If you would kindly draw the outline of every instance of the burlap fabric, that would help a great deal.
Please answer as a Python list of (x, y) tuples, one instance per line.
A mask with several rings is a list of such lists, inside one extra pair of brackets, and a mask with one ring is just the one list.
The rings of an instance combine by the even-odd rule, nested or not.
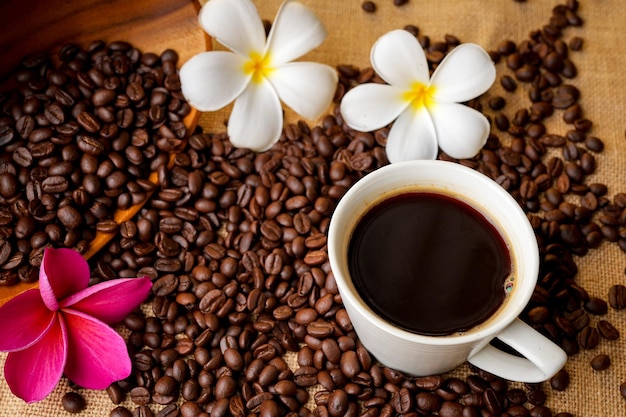
[[(385, 32), (411, 24), (418, 26), (421, 33), (435, 40), (442, 40), (446, 34), (453, 34), (463, 42), (478, 43), (486, 49), (494, 49), (501, 40), (508, 39), (518, 42), (528, 38), (530, 32), (547, 24), (556, 0), (528, 0), (524, 2), (509, 0), (410, 0), (406, 6), (395, 7), (392, 0), (374, 0), (378, 7), (375, 13), (367, 14), (361, 8), (361, 0), (301, 0), (316, 11), (330, 34), (324, 44), (304, 58), (333, 65), (350, 64), (363, 68), (369, 65), (369, 51), (374, 41)], [(626, 7), (622, 0), (582, 0), (579, 12), (585, 23), (581, 28), (568, 28), (565, 32), (565, 41), (577, 35), (584, 39), (583, 51), (571, 53), (580, 74), (571, 82), (581, 89), (584, 115), (594, 123), (592, 133), (605, 141), (605, 150), (597, 158), (597, 172), (592, 180), (608, 184), (610, 196), (620, 191), (626, 191), (626, 83), (622, 72), (626, 66), (622, 43), (625, 35)], [(620, 395), (619, 385), (626, 380), (626, 311), (609, 310), (605, 318), (614, 324), (622, 334), (616, 342), (601, 341), (596, 349), (580, 353), (570, 358), (566, 366), (572, 380), (566, 391), (558, 392), (546, 387), (549, 397), (547, 403), (555, 413), (565, 411), (581, 417), (625, 416), (626, 400)], [(578, 281), (590, 294), (606, 299), (610, 285), (625, 282), (626, 257), (615, 244), (604, 244), (578, 261), (579, 270)], [(27, 405), (12, 395), (2, 378), (0, 384), (0, 416), (49, 417), (68, 415), (61, 406), (61, 397), (68, 389), (67, 381), (63, 380), (55, 391), (42, 403)], [(88, 417), (105, 417), (115, 407), (105, 392), (81, 391), (89, 405), (82, 415)], [(226, 112), (202, 115), (200, 124), (208, 131), (223, 131)], [(282, 0), (257, 0), (263, 18), (272, 20)], [(610, 368), (602, 372), (594, 371), (589, 364), (590, 359), (599, 353), (607, 353), (612, 361)], [(509, 109), (516, 109), (527, 100), (527, 91), (519, 87), (517, 92), (505, 94)], [(550, 130), (556, 133), (566, 133), (559, 116), (551, 118)], [(464, 366), (452, 372), (456, 375), (464, 375), (467, 371)], [(497, 67), (499, 76), (507, 72), (501, 62)], [(495, 86), (488, 94), (501, 94), (500, 86)], [(128, 401), (131, 411), (135, 407)]]

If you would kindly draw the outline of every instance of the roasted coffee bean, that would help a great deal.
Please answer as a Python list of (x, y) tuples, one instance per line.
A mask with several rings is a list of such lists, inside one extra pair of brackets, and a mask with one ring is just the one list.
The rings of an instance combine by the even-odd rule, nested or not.
[(607, 302), (600, 298), (596, 297), (591, 297), (584, 304), (585, 309), (592, 314), (597, 315), (603, 315), (607, 313)]
[(119, 230), (119, 225), (113, 220), (103, 220), (96, 223), (96, 230), (100, 232), (107, 233), (115, 233)]
[(249, 399), (246, 404), (246, 408), (250, 410), (254, 410), (258, 407), (264, 402), (270, 400), (272, 400), (274, 397), (271, 393), (267, 392), (260, 392)]
[(541, 389), (537, 387), (533, 387), (528, 391), (527, 396), (528, 403), (532, 404), (533, 405), (543, 405), (545, 402), (547, 398), (546, 393)]
[(224, 360), (226, 364), (229, 368), (239, 372), (242, 368), (243, 370), (244, 363), (243, 359), (241, 355), (237, 350), (232, 348), (227, 348), (223, 353)]
[(608, 355), (604, 354), (598, 354), (592, 358), (590, 363), (592, 368), (597, 371), (603, 371), (609, 368), (610, 366), (610, 358)]
[(343, 416), (346, 412), (348, 410), (349, 402), (348, 394), (343, 389), (337, 389), (332, 392), (329, 396), (327, 406), (328, 411), (332, 417), (336, 417)]
[(622, 396), (622, 397), (626, 399), (626, 382), (625, 382), (621, 384), (620, 385), (619, 389)]
[(143, 387), (134, 387), (130, 392), (130, 398), (132, 402), (138, 405), (146, 405), (151, 402), (151, 396), (150, 392), (147, 388)]
[(68, 392), (63, 395), (61, 400), (64, 410), (71, 414), (79, 413), (86, 408), (86, 402), (84, 398), (80, 394), (76, 392)]
[(276, 417), (281, 415), (281, 410), (279, 405), (275, 401), (271, 399), (267, 399), (260, 404), (259, 409), (259, 417)]
[(106, 391), (112, 403), (117, 405), (124, 401), (125, 395), (125, 393), (122, 387), (118, 383), (114, 382), (108, 387), (107, 387)]
[(0, 196), (7, 198), (13, 197), (17, 193), (18, 189), (18, 181), (17, 177), (13, 174), (9, 172), (0, 173)]
[[(34, 129), (36, 125), (35, 121), (33, 117), (29, 115), (22, 115), (15, 121), (15, 129), (16, 133), (24, 139), (29, 138)], [(6, 138), (12, 135), (11, 131), (6, 130), (3, 137), (6, 141)]]
[(55, 144), (50, 141), (44, 141), (33, 145), (30, 149), (31, 154), (33, 158), (38, 159), (43, 159), (51, 156), (55, 149)]
[(85, 135), (79, 135), (77, 143), (80, 150), (85, 153), (89, 155), (98, 156), (104, 153), (106, 148), (104, 144), (99, 140), (93, 137)]
[(224, 375), (219, 377), (215, 385), (214, 392), (217, 399), (225, 398), (229, 398), (235, 393), (237, 385), (236, 381), (232, 377), (228, 375)]
[(605, 320), (599, 320), (597, 324), (598, 333), (605, 339), (610, 340), (617, 340), (619, 337), (619, 333), (618, 329), (614, 327), (611, 323)]
[(615, 284), (609, 288), (609, 292), (608, 296), (611, 307), (617, 310), (620, 310), (626, 308), (626, 286), (619, 284)]
[(154, 417), (154, 413), (152, 411), (148, 406), (143, 405), (141, 406), (136, 407), (132, 414), (133, 417)]
[(529, 410), (529, 413), (531, 417), (548, 417), (552, 415), (552, 411), (547, 407), (544, 405), (536, 405)]
[(30, 150), (24, 147), (17, 147), (13, 153), (12, 158), (14, 162), (22, 167), (27, 168), (31, 166), (33, 162), (33, 158)]
[(601, 139), (598, 138), (594, 136), (587, 136), (585, 140), (585, 146), (590, 150), (594, 152), (601, 152), (604, 148), (604, 144)]
[(101, 125), (98, 119), (92, 114), (87, 111), (82, 111), (77, 117), (77, 121), (81, 126), (84, 129), (88, 132), (93, 133), (97, 133), (100, 129)]
[(555, 96), (552, 101), (553, 107), (561, 109), (565, 109), (576, 103), (580, 95), (579, 90), (574, 86), (570, 84), (562, 84), (556, 88)]
[(463, 406), (459, 403), (451, 401), (444, 401), (441, 405), (439, 410), (438, 415), (442, 417), (448, 417), (461, 416), (463, 412)]
[(550, 384), (553, 389), (558, 391), (562, 391), (566, 390), (569, 385), (570, 379), (569, 373), (564, 369), (559, 370), (550, 380)]
[(308, 387), (312, 386), (316, 384), (318, 379), (317, 376), (317, 371), (314, 367), (310, 366), (302, 366), (294, 371), (294, 382), (300, 387)]
[(83, 217), (79, 211), (75, 208), (71, 206), (67, 205), (62, 207), (58, 209), (56, 215), (60, 222), (68, 229), (72, 229), (80, 226), (83, 220)]
[(15, 136), (15, 132), (13, 128), (9, 126), (3, 125), (1, 126), (0, 127), (0, 146), (3, 146), (11, 142)]
[(273, 312), (273, 316), (276, 320), (281, 321), (287, 320), (292, 317), (294, 313), (292, 308), (290, 306), (286, 305), (281, 305), (283, 306), (278, 306)]
[(569, 320), (576, 330), (579, 331), (589, 324), (590, 319), (588, 314), (581, 309), (572, 312), (569, 316)]
[(599, 339), (599, 332), (595, 327), (591, 326), (587, 326), (581, 330), (581, 331), (578, 335), (578, 342), (580, 346), (584, 349), (594, 349), (598, 345)]
[(442, 401), (440, 397), (430, 392), (425, 391), (419, 392), (416, 396), (416, 407), (420, 410), (424, 412), (434, 412), (439, 410), (441, 406)]
[(193, 379), (189, 379), (184, 381), (181, 388), (181, 394), (184, 400), (189, 401), (195, 401), (200, 397), (201, 393), (201, 388), (197, 380)]
[(361, 6), (364, 11), (368, 13), (374, 13), (376, 10), (376, 4), (372, 1), (366, 0), (368, 1), (364, 1)]
[(111, 103), (115, 100), (116, 95), (114, 91), (109, 89), (104, 88), (100, 88), (95, 90), (91, 97), (92, 102), (96, 107), (100, 107), (105, 106)]
[(158, 413), (157, 411), (156, 417), (176, 417), (180, 416), (180, 411), (177, 405), (175, 404), (170, 404), (161, 409)]
[(343, 374), (350, 378), (354, 377), (361, 370), (357, 355), (355, 351), (350, 350), (343, 353), (340, 359), (340, 369), (342, 370)]
[(110, 412), (109, 416), (112, 417), (133, 417), (133, 413), (125, 407), (123, 406), (117, 406)]
[(179, 393), (179, 388), (178, 381), (171, 376), (165, 375), (160, 378), (155, 382), (154, 389), (154, 393), (152, 397), (153, 401), (157, 403), (162, 405), (166, 405), (174, 402), (178, 399)]
[(312, 322), (307, 325), (307, 333), (312, 336), (321, 339), (330, 336), (334, 330), (332, 324), (326, 321), (318, 319)]

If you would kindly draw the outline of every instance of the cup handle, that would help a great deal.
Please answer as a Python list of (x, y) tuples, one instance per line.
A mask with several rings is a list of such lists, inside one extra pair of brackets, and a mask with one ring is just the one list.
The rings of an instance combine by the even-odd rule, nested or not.
[(554, 343), (517, 317), (513, 322), (497, 335), (498, 339), (513, 348), (525, 357), (516, 356), (502, 351), (489, 344), (471, 355), (467, 360), (472, 364), (488, 372), (511, 381), (533, 383), (546, 381), (556, 374), (564, 365), (567, 359), (566, 353)]

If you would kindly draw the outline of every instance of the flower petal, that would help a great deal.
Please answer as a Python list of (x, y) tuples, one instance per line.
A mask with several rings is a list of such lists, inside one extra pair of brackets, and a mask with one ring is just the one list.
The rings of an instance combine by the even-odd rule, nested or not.
[(278, 12), (269, 34), (267, 44), (266, 52), (274, 64), (280, 64), (292, 61), (311, 51), (322, 43), (327, 35), (326, 31), (322, 23), (312, 11), (300, 3), (288, 0), (283, 3)]
[(436, 132), (429, 114), (427, 110), (423, 108), (416, 111), (412, 109), (408, 109), (400, 115), (391, 128), (387, 139), (386, 152), (388, 159), (391, 163), (419, 159), (436, 159), (438, 151)]
[(50, 310), (54, 311), (58, 309), (58, 301), (74, 293), (85, 289), (88, 285), (90, 277), (90, 272), (88, 264), (84, 258), (76, 251), (72, 249), (62, 248), (58, 249), (50, 248), (46, 248), (44, 252), (39, 275), (40, 281), (39, 285), (42, 298), (45, 304)]
[(215, 111), (227, 105), (241, 94), (252, 76), (245, 74), (243, 69), (246, 59), (232, 52), (220, 51), (211, 51), (197, 54), (187, 61), (181, 68), (179, 73), (183, 95), (192, 106), (201, 111)]
[(206, 32), (222, 44), (242, 56), (249, 57), (252, 52), (262, 53), (265, 47), (266, 38), (263, 24), (256, 8), (252, 1), (248, 0), (210, 0), (201, 9), (199, 15), (199, 22)]
[(260, 82), (251, 82), (235, 102), (228, 124), (228, 134), (233, 145), (240, 148), (248, 148), (258, 152), (269, 148), (278, 141), (282, 132), (283, 124), (282, 108), (277, 94), (268, 81), (264, 80)]
[(454, 158), (461, 159), (474, 157), (485, 144), (490, 131), (490, 125), (486, 117), (479, 112), (465, 105), (454, 103), (438, 103), (430, 109), (429, 108), (436, 129), (439, 146), (445, 153)]
[(269, 80), (282, 101), (300, 115), (311, 120), (319, 118), (327, 110), (331, 103), (337, 87), (338, 76), (334, 69), (326, 65), (308, 62), (295, 62), (286, 64), (276, 68)]
[(0, 351), (13, 351), (22, 350), (28, 348), (41, 339), (53, 324), (55, 320), (55, 313), (49, 310), (45, 305), (38, 290), (33, 288), (11, 299), (0, 307)]
[(92, 286), (67, 298), (60, 304), (62, 308), (70, 307), (74, 310), (80, 311), (106, 323), (112, 324), (122, 321), (128, 314), (145, 300), (152, 286), (151, 280), (147, 277), (140, 278), (130, 278), (110, 280)]
[(370, 57), (373, 68), (380, 76), (384, 80), (388, 83), (407, 91), (416, 81), (428, 86), (429, 78), (429, 70), (427, 60), (424, 52), (421, 46), (415, 37), (407, 31), (403, 30), (393, 30), (380, 37), (375, 43), (372, 48)]
[(12, 392), (20, 398), (29, 403), (40, 401), (53, 391), (62, 376), (67, 358), (67, 337), (65, 325), (62, 320), (54, 320), (47, 333), (36, 343), (27, 349), (21, 351), (9, 353), (6, 359), (4, 370), (6, 380)]
[(431, 78), (431, 85), (436, 86), (434, 100), (448, 102), (463, 102), (474, 98), (486, 92), (494, 82), (496, 75), (495, 65), (485, 50), (477, 44), (466, 43), (456, 47), (445, 57), (434, 72)]
[(370, 83), (357, 86), (346, 93), (343, 98), (340, 107), (341, 114), (348, 125), (355, 130), (366, 132), (380, 128), (390, 123), (395, 119), (409, 106), (409, 102), (402, 99), (402, 95), (403, 91), (396, 87), (390, 85)]
[(107, 388), (111, 383), (129, 377), (131, 370), (131, 362), (124, 339), (110, 327), (101, 321), (75, 310), (64, 309), (64, 317), (66, 321), (68, 330), (68, 359), (65, 369), (66, 376), (72, 381), (85, 388), (99, 390)]

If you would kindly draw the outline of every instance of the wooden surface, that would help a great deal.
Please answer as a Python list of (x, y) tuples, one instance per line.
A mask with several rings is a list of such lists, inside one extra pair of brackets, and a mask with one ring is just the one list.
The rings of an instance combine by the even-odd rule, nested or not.
[[(210, 49), (210, 40), (198, 24), (197, 17), (200, 4), (192, 0), (56, 0), (49, 1), (32, 0), (0, 0), (0, 16), (12, 16), (3, 20), (2, 34), (0, 38), (0, 82), (5, 81), (25, 55), (45, 50), (53, 56), (65, 44), (69, 42), (84, 46), (95, 40), (113, 41), (122, 40), (129, 42), (144, 52), (160, 53), (166, 49), (175, 49), (180, 56), (179, 66), (196, 53)], [(37, 283), (0, 287), (0, 305), (20, 292), (36, 287)], [(84, 257), (89, 258), (105, 245), (113, 235), (98, 233)], [(120, 223), (133, 217), (141, 206), (115, 212), (114, 219)], [(193, 108), (191, 114), (184, 120), (189, 131), (197, 124), (199, 113)], [(149, 179), (156, 183), (156, 174)]]
[(194, 0), (1, 0), (0, 4), (0, 16), (2, 16), (2, 34), (0, 40), (0, 81), (19, 63), (22, 57), (30, 53), (43, 50), (53, 51), (68, 42), (83, 44), (100, 39), (106, 41), (125, 40), (147, 52), (159, 53), (168, 48), (175, 48), (183, 62), (199, 51), (205, 50), (209, 43), (205, 34), (197, 23), (197, 15), (200, 5)]

